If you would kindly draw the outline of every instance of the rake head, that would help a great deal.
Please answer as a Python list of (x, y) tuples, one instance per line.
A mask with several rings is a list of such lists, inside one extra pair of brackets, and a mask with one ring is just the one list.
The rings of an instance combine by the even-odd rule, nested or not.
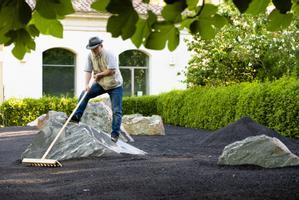
[(39, 159), (29, 158), (25, 158), (22, 160), (22, 164), (28, 165), (29, 166), (46, 167), (62, 167), (62, 165), (58, 160), (48, 159)]

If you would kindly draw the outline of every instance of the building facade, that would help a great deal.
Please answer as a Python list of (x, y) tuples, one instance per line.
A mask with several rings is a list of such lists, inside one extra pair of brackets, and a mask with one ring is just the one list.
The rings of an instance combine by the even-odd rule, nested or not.
[[(166, 49), (159, 51), (146, 49), (142, 47), (137, 49), (129, 39), (124, 41), (120, 38), (112, 38), (110, 33), (106, 33), (106, 25), (109, 14), (100, 14), (92, 11), (88, 5), (86, 7), (80, 5), (74, 5), (77, 13), (67, 16), (62, 22), (64, 29), (64, 34), (63, 39), (42, 35), (35, 40), (36, 44), (36, 50), (30, 53), (25, 55), (24, 59), (20, 61), (11, 54), (12, 46), (4, 47), (0, 45), (0, 97), (2, 101), (11, 98), (24, 98), (28, 97), (35, 98), (39, 98), (45, 95), (59, 95), (78, 96), (84, 87), (84, 69), (89, 51), (85, 48), (90, 37), (97, 36), (104, 40), (103, 47), (113, 52), (118, 56), (121, 70), (124, 80), (125, 96), (138, 95), (151, 95), (158, 94), (175, 89), (183, 89), (187, 86), (183, 83), (184, 77), (182, 72), (187, 65), (189, 59), (189, 55), (184, 39), (190, 35), (182, 33), (180, 39), (180, 44), (175, 51), (171, 52)], [(139, 8), (140, 12), (144, 12), (140, 6)]]

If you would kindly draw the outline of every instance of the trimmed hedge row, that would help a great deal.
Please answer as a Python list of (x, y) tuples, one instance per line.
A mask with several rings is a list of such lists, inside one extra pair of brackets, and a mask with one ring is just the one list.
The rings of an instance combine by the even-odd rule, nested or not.
[[(67, 113), (69, 115), (75, 107), (77, 103), (77, 99), (75, 98), (44, 97), (43, 98), (37, 99), (30, 98), (18, 99), (12, 98), (2, 103), (0, 107), (0, 125), (5, 126), (24, 126), (38, 117), (43, 114), (48, 113), (48, 111), (53, 110)], [(157, 114), (157, 109), (156, 102), (158, 96), (143, 96), (141, 97), (124, 97), (123, 102), (123, 114), (130, 114), (139, 113), (147, 116)], [(100, 101), (97, 99), (92, 99), (92, 101)]]
[(239, 119), (243, 116), (247, 116), (260, 123), (280, 133), (285, 136), (299, 138), (299, 80), (284, 78), (274, 82), (258, 83), (245, 83), (224, 87), (211, 88), (205, 87), (195, 88), (183, 91), (174, 91), (161, 95), (158, 99), (157, 104), (158, 112), (162, 117), (165, 123), (181, 126), (214, 130), (225, 126)]
[(136, 97), (132, 96), (134, 97), (124, 97), (123, 100), (123, 114), (133, 114), (137, 113), (141, 114), (145, 116), (150, 116), (156, 114), (157, 114), (157, 102), (158, 96), (146, 96)]
[[(299, 80), (284, 78), (274, 82), (258, 83), (245, 83), (222, 87), (213, 88), (205, 87), (199, 87), (181, 91), (177, 90), (162, 94), (158, 96), (126, 97), (123, 100), (123, 113), (126, 114), (140, 113), (146, 116), (157, 114), (162, 116), (164, 123), (187, 127), (206, 129), (213, 130), (223, 127), (239, 119), (243, 116), (247, 116), (260, 123), (280, 133), (285, 136), (299, 138)], [(44, 97), (40, 99), (10, 99), (1, 104), (0, 109), (0, 124), (7, 126), (23, 126), (50, 110), (60, 111), (69, 114), (76, 105), (77, 99), (71, 98)]]
[(235, 117), (235, 105), (238, 99), (239, 93), (238, 88), (241, 86), (238, 85), (229, 87), (210, 88), (203, 87), (182, 91), (173, 91), (169, 93), (161, 95), (158, 101), (158, 113), (160, 113), (165, 123), (168, 123), (187, 127), (207, 129), (212, 130), (225, 126), (232, 121)]
[(28, 123), (34, 120), (41, 115), (47, 113), (51, 110), (60, 111), (69, 114), (73, 111), (72, 110), (76, 105), (78, 99), (71, 98), (47, 97), (42, 98), (38, 99), (29, 98), (19, 99), (12, 98), (8, 100), (3, 102), (0, 107), (0, 124), (6, 126), (24, 126)]

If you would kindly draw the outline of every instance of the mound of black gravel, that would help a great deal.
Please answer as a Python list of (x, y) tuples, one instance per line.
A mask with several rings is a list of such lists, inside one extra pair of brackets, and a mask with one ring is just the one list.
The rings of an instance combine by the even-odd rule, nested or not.
[[(268, 129), (247, 118), (243, 118), (237, 122), (214, 132), (202, 130), (165, 125), (166, 136), (134, 136), (135, 142), (131, 144), (149, 153), (143, 157), (128, 155), (108, 156), (97, 158), (76, 159), (62, 162), (63, 168), (26, 167), (17, 162), (25, 148), (30, 144), (35, 134), (21, 134), (25, 129), (21, 127), (0, 128), (0, 200), (25, 200), (56, 199), (63, 200), (76, 199), (93, 200), (97, 199), (106, 200), (120, 199), (125, 200), (193, 200), (197, 199), (210, 200), (279, 200), (283, 199), (294, 200), (299, 199), (299, 166), (279, 169), (265, 169), (254, 166), (217, 166), (218, 157), (223, 148), (218, 147), (250, 135), (268, 132), (277, 135)], [(296, 143), (297, 152), (299, 153), (299, 139)], [(209, 145), (213, 144), (216, 146), (202, 146), (198, 143)], [(243, 135), (237, 130), (243, 130)], [(19, 137), (16, 131), (20, 132)]]
[(225, 127), (215, 131), (206, 136), (203, 140), (199, 141), (201, 146), (215, 147), (219, 148), (219, 147), (223, 148), (227, 145), (237, 141), (242, 140), (246, 138), (251, 136), (264, 135), (271, 137), (275, 137), (282, 141), (286, 146), (291, 147), (294, 145), (292, 141), (292, 139), (288, 138), (282, 136), (276, 132), (264, 126), (259, 124), (250, 118), (248, 117), (244, 117), (239, 120), (233, 123), (232, 123)]

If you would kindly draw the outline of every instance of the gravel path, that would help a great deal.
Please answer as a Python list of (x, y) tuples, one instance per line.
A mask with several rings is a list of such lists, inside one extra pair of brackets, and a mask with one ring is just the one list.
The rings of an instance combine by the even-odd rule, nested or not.
[[(163, 199), (179, 200), (190, 199), (227, 199), (232, 200), (249, 199), (256, 200), (263, 199), (276, 200), (299, 199), (299, 167), (294, 167), (275, 169), (265, 169), (254, 166), (217, 166), (217, 160), (225, 144), (230, 141), (220, 139), (227, 135), (237, 140), (250, 134), (237, 135), (237, 132), (247, 131), (249, 121), (244, 120), (217, 131), (218, 137), (209, 132), (202, 130), (165, 125), (166, 136), (135, 136), (133, 145), (149, 153), (147, 156), (141, 156), (122, 155), (64, 161), (62, 168), (48, 168), (28, 167), (21, 165), (19, 159), (21, 154), (31, 142), (38, 130), (28, 127), (16, 127), (0, 128), (0, 200), (35, 199), (98, 199), (150, 200)], [(299, 155), (299, 141), (286, 139), (286, 144), (295, 154)], [(253, 123), (253, 127), (263, 132), (263, 127)], [(250, 130), (253, 135), (258, 132), (250, 126)], [(232, 131), (236, 132), (232, 137)], [(211, 141), (213, 136), (213, 144)]]

